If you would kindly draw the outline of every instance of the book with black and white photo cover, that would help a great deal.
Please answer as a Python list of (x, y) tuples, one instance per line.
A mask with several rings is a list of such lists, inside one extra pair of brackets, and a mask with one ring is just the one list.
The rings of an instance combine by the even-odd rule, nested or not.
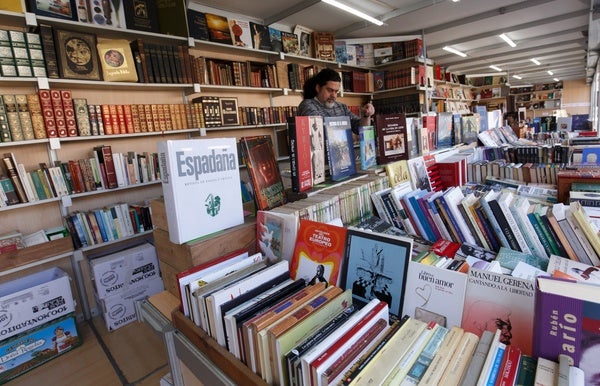
[(332, 181), (339, 181), (356, 174), (356, 164), (353, 144), (350, 117), (345, 116), (340, 117), (324, 117), (323, 121), (327, 146), (327, 151), (330, 175)]
[(181, 244), (202, 236), (244, 223), (237, 150), (235, 138), (215, 138), (213, 139), (171, 140), (159, 142), (158, 150), (161, 167), (162, 184), (170, 239), (172, 243)]

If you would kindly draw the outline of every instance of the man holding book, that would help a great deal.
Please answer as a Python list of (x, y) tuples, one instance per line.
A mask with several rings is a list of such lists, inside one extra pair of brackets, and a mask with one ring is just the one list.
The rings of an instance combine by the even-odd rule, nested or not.
[(375, 114), (375, 110), (372, 104), (368, 103), (362, 106), (360, 111), (361, 115), (360, 117), (350, 111), (347, 105), (336, 100), (341, 84), (341, 78), (338, 72), (332, 69), (326, 68), (306, 81), (303, 87), (303, 100), (299, 105), (296, 115), (301, 116), (321, 116), (325, 117), (344, 116), (349, 116), (351, 121), (352, 131), (358, 135), (358, 130), (359, 126), (367, 126), (371, 124), (371, 117)]

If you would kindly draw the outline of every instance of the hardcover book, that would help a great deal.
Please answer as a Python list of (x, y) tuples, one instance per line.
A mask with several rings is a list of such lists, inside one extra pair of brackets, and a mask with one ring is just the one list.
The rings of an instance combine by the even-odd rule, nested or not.
[(232, 45), (232, 41), (231, 34), (227, 17), (209, 13), (205, 14), (210, 40), (213, 42), (224, 44)]
[(344, 254), (347, 230), (346, 228), (305, 219), (301, 219), (300, 222), (293, 256), (290, 265), (291, 274), (293, 279), (305, 279), (307, 283), (312, 284), (320, 282), (325, 282), (331, 285), (338, 285), (340, 282), (340, 275), (343, 268)]
[(298, 42), (298, 54), (302, 56), (313, 57), (314, 53), (313, 52), (313, 46), (311, 41), (313, 30), (307, 27), (300, 25), (296, 25), (293, 32), (297, 36)]
[(252, 43), (254, 49), (265, 50), (270, 51), (272, 47), (271, 46), (270, 36), (268, 27), (258, 23), (250, 22), (250, 26), (252, 37)]
[(402, 314), (427, 322), (434, 321), (444, 327), (460, 326), (462, 321), (464, 300), (465, 296), (468, 276), (464, 273), (417, 262), (411, 260), (408, 266), (405, 297)]
[(288, 120), (288, 132), (290, 152), (290, 160), (292, 189), (296, 192), (301, 192), (311, 189), (313, 185), (313, 171), (312, 164), (313, 158), (311, 155), (312, 144), (311, 137), (311, 121), (317, 119), (322, 120), (323, 117), (297, 116)]
[(351, 125), (349, 117), (324, 117), (323, 122), (325, 130), (325, 135), (327, 146), (327, 151), (330, 174), (332, 181), (339, 181), (356, 174), (356, 164), (353, 145)]
[(235, 46), (242, 47), (252, 48), (252, 38), (250, 26), (250, 22), (245, 20), (235, 19), (229, 19), (229, 27), (232, 40), (232, 44)]
[(123, 5), (127, 29), (130, 29), (158, 33), (159, 31), (158, 16), (155, 1), (145, 0), (123, 0)]
[(170, 35), (174, 35), (186, 38), (188, 37), (188, 31), (186, 23), (182, 21), (186, 20), (186, 3), (181, 1), (161, 0), (155, 0), (159, 23), (160, 33)]
[(330, 61), (334, 62), (336, 61), (335, 52), (335, 40), (333, 32), (326, 32), (316, 31), (312, 33), (314, 57), (317, 59)]
[(170, 240), (174, 243), (181, 244), (199, 237), (243, 223), (243, 213), (236, 145), (234, 138), (218, 139), (172, 140), (159, 142), (159, 157), (161, 164), (161, 174)]
[(190, 9), (187, 9), (188, 26), (190, 37), (196, 39), (208, 41), (210, 39), (206, 16), (205, 13)]
[(311, 146), (310, 151), (312, 170), (313, 186), (325, 182), (326, 177), (325, 174), (325, 138), (323, 118), (319, 116), (316, 116), (309, 118), (310, 130), (310, 136)]
[(542, 357), (557, 362), (559, 354), (566, 354), (572, 361), (574, 366), (578, 367), (585, 372), (585, 385), (593, 384), (598, 375), (597, 355), (600, 327), (600, 287), (593, 284), (563, 280), (547, 277), (538, 277), (535, 307), (535, 316), (534, 321), (536, 326), (533, 345), (533, 356)]
[(257, 241), (257, 246), (270, 263), (282, 259), (291, 261), (293, 256), (298, 228), (298, 220), (293, 214), (285, 213), (280, 213), (274, 210), (268, 211), (259, 210), (256, 215)]
[(56, 2), (51, 0), (28, 0), (30, 10), (36, 14), (42, 16), (46, 16), (74, 21), (78, 21), (77, 8), (74, 0), (62, 1), (58, 3), (61, 6), (56, 6)]
[(409, 156), (408, 141), (406, 123), (406, 118), (405, 114), (375, 114), (375, 124), (377, 143), (376, 149), (377, 153), (376, 159), (378, 165), (384, 165), (391, 162), (399, 160), (408, 160)]
[(67, 79), (98, 80), (102, 80), (96, 45), (96, 35), (89, 33), (71, 31), (60, 29), (54, 29), (55, 47), (58, 60), (58, 66), (60, 77)]
[[(283, 51), (282, 39), (281, 30), (272, 27), (268, 27), (269, 34), (271, 46), (271, 50), (275, 52), (283, 52)], [(286, 77), (287, 79), (287, 74)], [(290, 87), (285, 87), (288, 88)]]
[(355, 229), (349, 229), (347, 237), (345, 252), (345, 263), (341, 283), (343, 288), (352, 290), (353, 298), (359, 302), (365, 303), (375, 298), (387, 302), (390, 308), (390, 313), (398, 318), (401, 317), (405, 295), (406, 281), (409, 261), (411, 257), (413, 243), (411, 238), (362, 231)]
[[(124, 39), (108, 39), (100, 41), (97, 45), (98, 53), (102, 69), (102, 73), (104, 81), (125, 82), (138, 82), (138, 76), (130, 45), (128, 41)], [(139, 74), (141, 77), (143, 74)]]
[(298, 37), (294, 33), (283, 31), (281, 31), (281, 38), (283, 51), (284, 53), (293, 54), (298, 54)]
[(242, 152), (252, 183), (254, 190), (254, 196), (258, 210), (268, 210), (286, 203), (286, 198), (283, 183), (275, 155), (271, 138), (268, 134), (259, 136), (244, 137), (240, 138), (240, 144)]
[(534, 322), (535, 285), (534, 281), (482, 270), (472, 267), (469, 272), (461, 326), (467, 331), (480, 335), (486, 330), (492, 331), (501, 330), (500, 341), (505, 344), (518, 346), (526, 355), (531, 355), (535, 324), (537, 331), (539, 324)]

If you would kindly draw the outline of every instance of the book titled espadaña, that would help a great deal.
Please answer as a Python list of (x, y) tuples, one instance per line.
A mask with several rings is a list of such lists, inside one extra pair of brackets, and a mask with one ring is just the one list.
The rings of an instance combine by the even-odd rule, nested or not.
[(163, 190), (170, 240), (178, 244), (243, 223), (243, 213), (239, 171), (235, 138), (216, 138), (214, 139), (177, 140), (164, 141), (158, 144)]

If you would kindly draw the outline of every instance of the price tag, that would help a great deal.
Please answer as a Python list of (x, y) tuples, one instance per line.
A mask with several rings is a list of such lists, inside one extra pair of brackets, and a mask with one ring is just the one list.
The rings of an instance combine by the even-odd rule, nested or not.
[(188, 37), (188, 46), (190, 47), (194, 47), (195, 45), (195, 39), (192, 37)]
[(37, 79), (38, 85), (38, 89), (41, 89), (46, 90), (50, 89), (48, 77), (38, 77)]
[(199, 83), (194, 83), (193, 85), (193, 89), (195, 93), (199, 93), (201, 92), (201, 88)]
[(52, 150), (56, 150), (61, 148), (60, 138), (50, 138), (49, 141), (50, 147)]
[(29, 26), (37, 26), (37, 19), (35, 14), (31, 12), (27, 12), (25, 13), (25, 17), (26, 25)]
[(63, 207), (67, 208), (68, 207), (72, 206), (72, 200), (70, 195), (66, 195), (61, 197)]

